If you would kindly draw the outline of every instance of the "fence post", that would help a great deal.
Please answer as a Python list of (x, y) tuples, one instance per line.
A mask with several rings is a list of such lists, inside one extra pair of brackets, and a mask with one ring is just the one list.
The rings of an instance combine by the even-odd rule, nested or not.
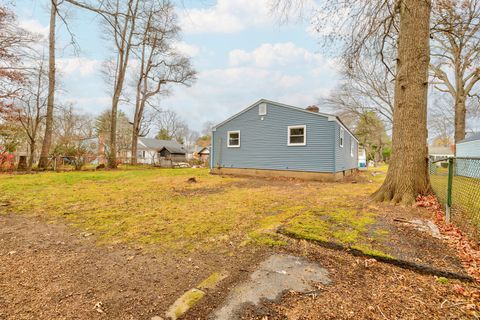
[(446, 216), (446, 223), (450, 223), (451, 216), (452, 196), (453, 177), (454, 163), (454, 159), (449, 157), (448, 162), (448, 174), (447, 195)]

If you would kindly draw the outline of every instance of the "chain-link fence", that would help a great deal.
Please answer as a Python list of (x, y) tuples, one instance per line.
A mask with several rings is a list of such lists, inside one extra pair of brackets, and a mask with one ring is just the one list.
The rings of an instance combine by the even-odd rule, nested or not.
[(433, 189), (439, 200), (445, 207), (448, 219), (458, 225), (461, 229), (480, 240), (480, 158), (449, 158), (447, 159), (430, 162), (430, 178)]

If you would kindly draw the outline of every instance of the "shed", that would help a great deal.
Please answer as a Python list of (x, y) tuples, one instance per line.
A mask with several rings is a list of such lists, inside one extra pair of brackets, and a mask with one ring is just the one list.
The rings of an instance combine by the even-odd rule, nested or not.
[[(176, 155), (170, 160), (177, 161), (185, 161), (186, 157), (186, 152), (185, 148), (181, 144), (176, 141), (172, 140), (162, 140), (150, 138), (144, 138), (142, 137), (138, 139), (138, 153), (137, 155), (139, 164), (140, 163), (156, 164), (160, 162), (161, 158), (165, 157), (167, 154), (171, 154)], [(163, 151), (163, 156), (162, 153), (162, 149)]]
[[(463, 140), (457, 143), (456, 148), (456, 175), (474, 178), (480, 178), (480, 132), (470, 134)], [(472, 158), (474, 159), (467, 159)]]
[(197, 155), (199, 159), (203, 161), (207, 161), (209, 160), (210, 152), (210, 146), (206, 147), (204, 147), (197, 152)]
[(314, 180), (337, 180), (356, 171), (358, 166), (358, 140), (337, 116), (319, 112), (315, 106), (305, 109), (268, 100), (261, 99), (217, 125), (213, 128), (210, 163), (213, 173), (295, 177)]
[(174, 146), (170, 145), (166, 145), (160, 149), (159, 154), (161, 158), (165, 158), (167, 160), (171, 160), (177, 162), (185, 162), (186, 160), (186, 153), (183, 147)]

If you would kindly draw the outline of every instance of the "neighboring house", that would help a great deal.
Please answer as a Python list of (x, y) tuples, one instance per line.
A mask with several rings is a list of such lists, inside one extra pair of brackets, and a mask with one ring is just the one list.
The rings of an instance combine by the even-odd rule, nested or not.
[(317, 180), (337, 180), (357, 170), (358, 162), (358, 140), (340, 120), (337, 116), (318, 112), (318, 108), (314, 106), (305, 109), (262, 99), (214, 127), (212, 134), (210, 165), (213, 173), (298, 177)]
[[(469, 135), (463, 140), (456, 144), (456, 173), (457, 175), (475, 178), (480, 178), (480, 133), (475, 133)], [(464, 158), (476, 158), (476, 160), (468, 159), (461, 159)]]
[(210, 146), (206, 147), (204, 147), (197, 152), (197, 155), (198, 159), (203, 160), (201, 161), (207, 162), (209, 161), (210, 153)]
[(163, 159), (167, 160), (171, 160), (175, 162), (182, 162), (186, 161), (186, 151), (182, 145), (177, 142), (173, 140), (161, 140), (150, 138), (138, 138), (138, 145), (137, 162), (144, 164), (156, 164), (161, 162), (159, 161)]
[(429, 146), (429, 157), (431, 161), (435, 161), (448, 158), (449, 157), (453, 157), (454, 155), (453, 149), (451, 146), (447, 147), (443, 146)]

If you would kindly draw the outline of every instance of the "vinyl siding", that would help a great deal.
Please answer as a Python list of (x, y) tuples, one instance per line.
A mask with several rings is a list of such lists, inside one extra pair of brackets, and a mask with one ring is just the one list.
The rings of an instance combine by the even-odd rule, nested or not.
[[(478, 169), (479, 162), (476, 160), (456, 159), (456, 175), (474, 178), (480, 178), (480, 173)], [(456, 146), (456, 156), (462, 158), (460, 157), (465, 157), (480, 158), (480, 140), (468, 141), (470, 142), (458, 143)]]
[[(283, 170), (320, 172), (336, 172), (336, 167), (335, 157), (342, 157), (335, 152), (335, 134), (338, 123), (334, 121), (329, 121), (327, 117), (301, 111), (272, 104), (267, 104), (267, 114), (262, 121), (258, 113), (258, 104), (217, 127), (212, 135), (212, 146), (211, 167)], [(288, 127), (296, 125), (306, 125), (306, 146), (288, 146)], [(227, 132), (240, 130), (240, 148), (227, 148)], [(342, 166), (349, 167), (348, 161), (344, 161)], [(350, 150), (348, 145), (348, 155), (350, 158)], [(350, 136), (346, 130), (345, 137)], [(356, 168), (356, 164), (350, 168)]]
[[(357, 141), (353, 138), (347, 130), (344, 130), (344, 140), (343, 149), (340, 145), (340, 129), (341, 127), (339, 123), (335, 122), (335, 171), (337, 172), (346, 170), (351, 169), (358, 168), (358, 145)], [(351, 155), (351, 144), (353, 144), (354, 149), (353, 158)]]
[(456, 147), (456, 156), (459, 157), (480, 157), (480, 140), (473, 140), (475, 141), (471, 141), (462, 143), (458, 143)]

